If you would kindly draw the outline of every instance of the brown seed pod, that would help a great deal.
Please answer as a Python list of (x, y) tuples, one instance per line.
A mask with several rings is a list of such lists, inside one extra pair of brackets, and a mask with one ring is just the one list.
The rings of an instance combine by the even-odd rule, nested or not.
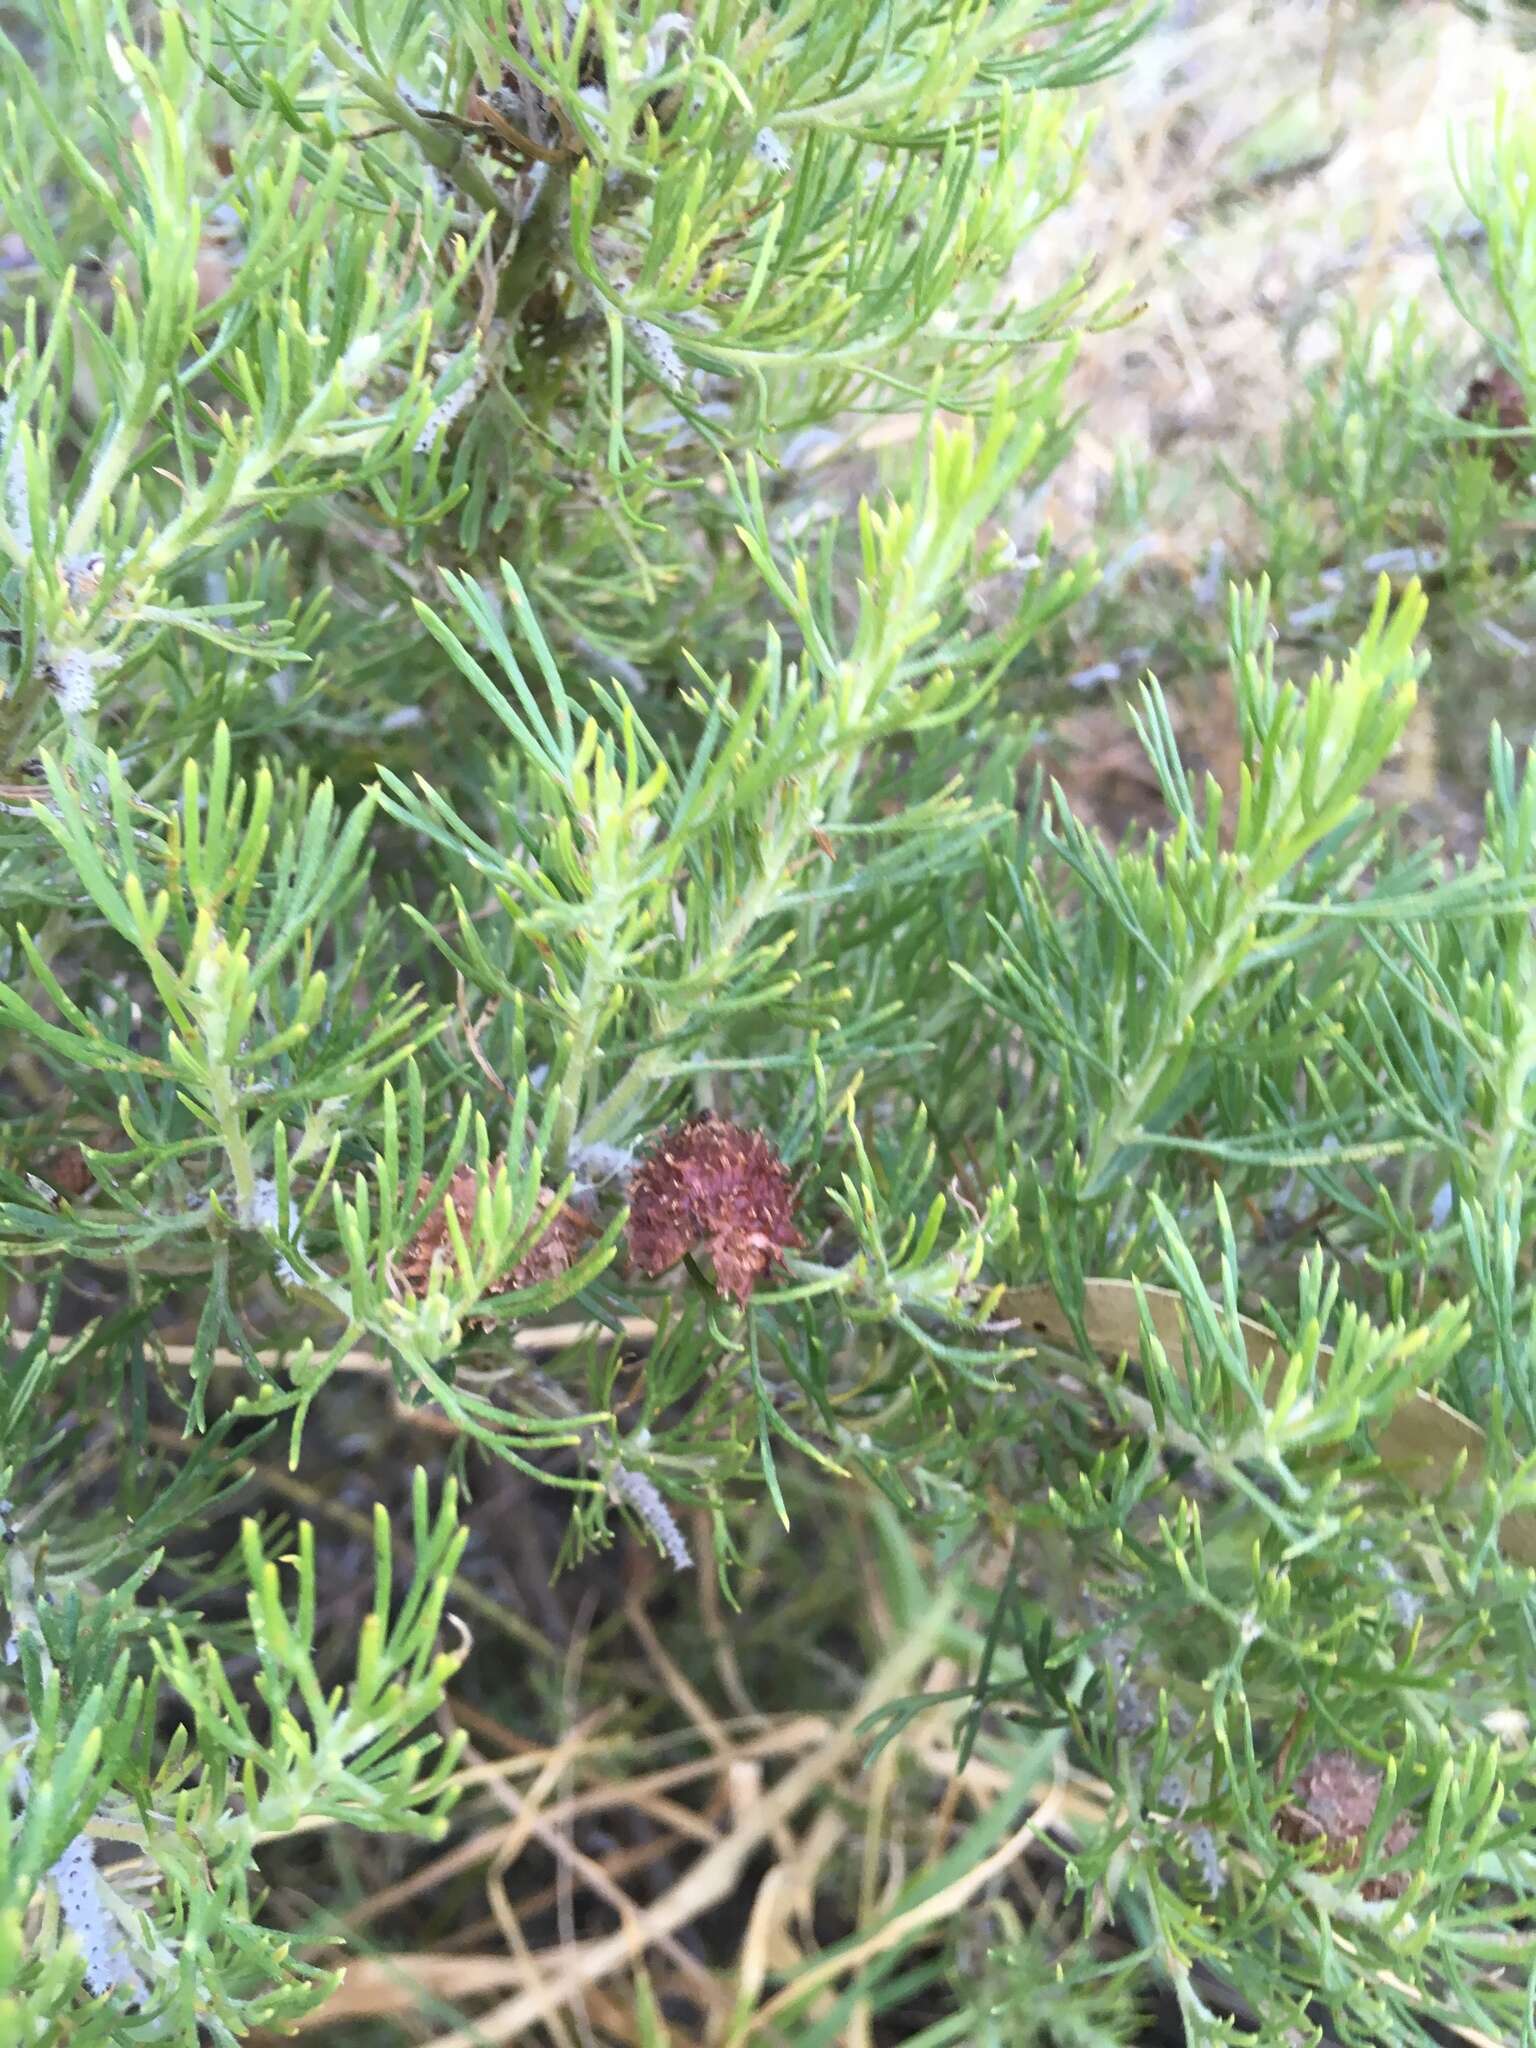
[[(452, 1249), (443, 1201), (450, 1201), (466, 1238), (471, 1227), (478, 1190), (474, 1168), (464, 1167), (453, 1175), (442, 1199), (427, 1216), (417, 1234), (395, 1263), (396, 1274), (410, 1291), (419, 1296), (426, 1294), (435, 1257), (451, 1261)], [(508, 1272), (495, 1278), (485, 1291), (492, 1295), (526, 1289), (564, 1273), (579, 1259), (591, 1234), (591, 1224), (567, 1203), (544, 1229), (538, 1239)], [(539, 1189), (539, 1210), (547, 1210), (556, 1199), (549, 1189)], [(431, 1187), (431, 1176), (423, 1176), (416, 1193), (420, 1201)], [(488, 1318), (468, 1318), (472, 1326), (488, 1327)]]
[[(1351, 1872), (1359, 1870), (1363, 1843), (1371, 1827), (1381, 1795), (1382, 1775), (1345, 1750), (1323, 1751), (1302, 1768), (1293, 1783), (1291, 1802), (1281, 1810), (1276, 1823), (1283, 1840), (1299, 1845), (1321, 1842), (1324, 1846), (1318, 1861), (1324, 1870)], [(1408, 1884), (1407, 1872), (1393, 1871), (1366, 1879), (1360, 1888), (1362, 1898), (1376, 1900), (1400, 1897)], [(1406, 1815), (1401, 1815), (1388, 1827), (1380, 1847), (1384, 1860), (1400, 1855), (1418, 1833)]]
[(655, 1278), (695, 1250), (708, 1249), (720, 1290), (743, 1304), (785, 1252), (804, 1244), (793, 1220), (793, 1188), (781, 1158), (765, 1134), (704, 1112), (674, 1131), (662, 1131), (630, 1186), (629, 1253), (636, 1268)]

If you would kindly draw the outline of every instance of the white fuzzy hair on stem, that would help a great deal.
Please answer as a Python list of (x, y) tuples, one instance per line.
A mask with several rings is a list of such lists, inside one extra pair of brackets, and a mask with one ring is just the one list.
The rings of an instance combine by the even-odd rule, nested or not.
[(694, 1562), (681, 1529), (659, 1490), (650, 1478), (616, 1462), (608, 1474), (611, 1488), (635, 1513), (651, 1532), (676, 1570), (690, 1570)]

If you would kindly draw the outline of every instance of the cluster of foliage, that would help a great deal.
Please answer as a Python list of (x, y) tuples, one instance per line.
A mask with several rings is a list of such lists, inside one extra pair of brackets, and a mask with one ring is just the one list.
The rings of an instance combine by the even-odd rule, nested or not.
[[(1372, 594), (1355, 641), (1298, 687), (1277, 677), (1266, 593), (1235, 592), (1224, 625), (1246, 761), (1239, 788), (1192, 787), (1155, 684), (1139, 714), (1168, 829), (1111, 850), (1032, 776), (1033, 686), (1093, 573), (1033, 525), (1035, 495), (1066, 447), (1065, 380), (1102, 307), (1081, 275), (1017, 304), (1017, 254), (1081, 173), (1072, 89), (1111, 70), (1140, 19), (1113, 0), (700, 0), (522, 4), (44, 0), (5, 15), (0, 463), (0, 1537), (0, 2038), (226, 2044), (312, 2008), (330, 1984), (262, 1913), (256, 1849), (319, 1824), (430, 1834), (444, 1825), (457, 1759), (432, 1722), (465, 1652), (452, 1609), (470, 1450), (566, 1491), (573, 1553), (610, 1542), (621, 1516), (682, 1565), (681, 1509), (704, 1509), (727, 1587), (743, 1504), (817, 1486), (873, 1489), (969, 1588), (968, 1742), (1002, 1753), (1044, 1727), (1113, 1793), (1070, 1878), (1124, 1916), (1122, 1953), (1070, 1952), (1047, 2005), (1057, 2039), (1127, 2039), (1126, 1980), (1170, 1985), (1191, 2043), (1260, 2035), (1427, 2042), (1440, 2020), (1526, 2037), (1536, 1768), (1520, 1703), (1535, 1611), (1523, 1551), (1536, 1431), (1522, 1187), (1536, 1165), (1536, 781), (1495, 734), (1484, 841), (1458, 863), (1398, 832), (1369, 794), (1413, 709), (1425, 602), (1416, 582)], [(454, 1474), (412, 1491), (409, 1572), (380, 1509), (370, 1607), (339, 1687), (318, 1662), (315, 1538), (250, 1519), (227, 1558), (200, 1551), (263, 1436), (297, 1452), (323, 1393), (363, 1352), (457, 1434)], [(1523, 392), (1536, 391), (1536, 122), (1512, 112), (1468, 161), (1468, 309)], [(1387, 432), (1402, 357), (1372, 349), (1304, 442), (1351, 533), (1404, 499)], [(1521, 433), (1438, 410), (1448, 584), (1516, 528), (1530, 458)], [(947, 2038), (1028, 2037), (1036, 1958), (1000, 1947)], [(840, 521), (836, 481), (879, 437), (908, 443), (900, 476)], [(1102, 1335), (1108, 1286), (1153, 1283), (1117, 1344)], [(533, 1365), (517, 1333), (554, 1315), (580, 1331)], [(1431, 1443), (1405, 1465), (1393, 1427), (1416, 1397)], [(1316, 544), (1274, 515), (1281, 574)], [(650, 1327), (642, 1374), (622, 1370), (634, 1317)]]

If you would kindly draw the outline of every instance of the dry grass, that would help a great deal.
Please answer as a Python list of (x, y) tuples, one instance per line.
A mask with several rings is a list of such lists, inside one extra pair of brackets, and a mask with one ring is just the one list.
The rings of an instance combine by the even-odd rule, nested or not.
[(1098, 124), (1089, 174), (1073, 203), (1028, 255), (1032, 272), (1091, 248), (1100, 259), (1104, 285), (1125, 292), (1138, 311), (1132, 323), (1084, 347), (1073, 392), (1086, 415), (1071, 457), (1058, 476), (1047, 509), (1061, 535), (1091, 537), (1101, 518), (1121, 449), (1156, 455), (1159, 482), (1144, 554), (1195, 577), (1216, 541), (1242, 554), (1231, 496), (1217, 487), (1217, 460), (1253, 476), (1259, 449), (1272, 444), (1303, 376), (1331, 346), (1330, 322), (1346, 298), (1363, 313), (1414, 304), (1432, 333), (1456, 334), (1460, 324), (1441, 288), (1429, 230), (1453, 227), (1460, 212), (1448, 145), (1458, 129), (1490, 118), (1498, 87), (1517, 93), (1536, 83), (1536, 57), (1519, 52), (1445, 0), (1372, 7), (1353, 0), (1292, 0), (1284, 6), (1206, 0), (1173, 6), (1163, 27), (1139, 45), (1125, 74), (1095, 90)]
[[(1217, 633), (1206, 635), (1211, 659), (1193, 666), (1157, 632), (1157, 615), (1216, 613), (1228, 579), (1264, 566), (1253, 517), (1227, 478), (1259, 479), (1310, 374), (1337, 354), (1339, 317), (1413, 309), (1427, 338), (1470, 369), (1478, 350), (1439, 278), (1434, 237), (1468, 227), (1452, 161), (1457, 137), (1491, 118), (1499, 90), (1518, 96), (1536, 87), (1536, 57), (1447, 0), (1371, 6), (1356, 0), (1305, 0), (1283, 6), (1182, 0), (1134, 53), (1125, 73), (1095, 90), (1096, 133), (1082, 191), (1029, 252), (1022, 295), (1091, 248), (1099, 259), (1101, 288), (1136, 308), (1126, 325), (1085, 341), (1071, 387), (1083, 418), (1072, 449), (1038, 509), (1066, 546), (1089, 548), (1112, 516), (1117, 479), (1128, 459), (1141, 467), (1140, 517), (1104, 559), (1103, 592), (1147, 588), (1152, 625), (1132, 649), (1089, 639), (1073, 682), (1090, 690), (1086, 704), (1057, 721), (1047, 758), (1078, 810), (1114, 837), (1162, 818), (1162, 799), (1126, 717), (1126, 703), (1148, 664), (1171, 693), (1173, 720), (1188, 762), (1232, 790), (1239, 758), (1236, 717)], [(1459, 849), (1477, 836), (1483, 759), (1445, 741), (1432, 687), (1378, 793)], [(1499, 658), (1472, 683), (1497, 711), (1511, 679)], [(1441, 395), (1454, 409), (1465, 371)]]
[[(854, 1594), (867, 1623), (866, 1651), (838, 1706), (811, 1713), (757, 1705), (735, 1660), (731, 1628), (711, 1579), (690, 1584), (684, 1620), (663, 1569), (632, 1553), (610, 1622), (606, 1661), (633, 1654), (628, 1687), (583, 1685), (597, 1601), (582, 1601), (563, 1649), (558, 1733), (537, 1738), (464, 1699), (444, 1711), (442, 1732), (468, 1735), (454, 1834), (445, 1846), (419, 1852), (398, 1880), (368, 1890), (338, 1928), (350, 1953), (344, 1983), (300, 2031), (325, 2042), (391, 2040), (438, 2048), (489, 2048), (536, 2039), (571, 2048), (664, 2041), (738, 2048), (784, 2041), (783, 2023), (813, 2024), (849, 2006), (836, 2038), (862, 2048), (876, 2040), (869, 2002), (846, 1994), (884, 1956), (916, 1953), (983, 1905), (985, 1926), (1033, 1925), (1052, 1916), (1055, 1875), (1079, 1824), (1103, 1818), (1103, 1797), (1044, 1744), (1041, 1768), (1020, 1778), (984, 1748), (960, 1765), (952, 1704), (911, 1720), (870, 1760), (870, 1719), (895, 1698), (956, 1687), (965, 1676), (945, 1646), (954, 1622), (952, 1595), (939, 1594), (916, 1616), (895, 1612), (865, 1505), (852, 1501), (840, 1535), (857, 1576), (830, 1589), (835, 1604)], [(965, 1831), (1003, 1803), (1009, 1817), (1000, 1839), (940, 1871)], [(710, 1646), (709, 1697), (668, 1648), (681, 1623), (693, 1649)], [(420, 1944), (400, 1938), (417, 1914), (437, 1924), (445, 1894), (456, 1898), (451, 1934)], [(258, 1469), (258, 1478), (291, 1495), (286, 1475)], [(304, 1503), (325, 1517), (323, 1495)]]

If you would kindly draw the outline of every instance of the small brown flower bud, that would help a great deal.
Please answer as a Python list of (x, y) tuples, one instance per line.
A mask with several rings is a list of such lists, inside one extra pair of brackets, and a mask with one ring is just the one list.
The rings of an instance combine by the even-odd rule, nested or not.
[(1488, 457), (1497, 476), (1507, 483), (1521, 474), (1528, 445), (1530, 420), (1524, 392), (1518, 380), (1501, 365), (1486, 376), (1473, 378), (1457, 417), (1471, 423), (1492, 426), (1523, 437), (1520, 441), (1494, 442), (1476, 444)]
[[(426, 1294), (435, 1257), (452, 1260), (451, 1240), (442, 1201), (450, 1201), (466, 1238), (471, 1228), (477, 1195), (476, 1171), (466, 1166), (453, 1175), (442, 1199), (427, 1216), (417, 1234), (396, 1262), (396, 1272), (405, 1285), (418, 1296)], [(485, 1291), (492, 1295), (525, 1289), (562, 1274), (578, 1260), (592, 1231), (588, 1221), (568, 1204), (562, 1208), (520, 1260), (509, 1271), (493, 1280)], [(550, 1190), (539, 1189), (539, 1210), (547, 1210), (556, 1199)], [(431, 1176), (422, 1177), (416, 1199), (422, 1199), (431, 1186)], [(470, 1318), (471, 1325), (485, 1326), (486, 1319)]]
[[(1374, 1819), (1382, 1788), (1382, 1775), (1345, 1750), (1323, 1751), (1299, 1772), (1292, 1786), (1292, 1802), (1281, 1810), (1277, 1825), (1282, 1838), (1296, 1845), (1321, 1842), (1320, 1868), (1332, 1871), (1354, 1871), (1359, 1869), (1362, 1845)], [(1407, 1873), (1398, 1871), (1367, 1879), (1361, 1886), (1361, 1897), (1372, 1900), (1400, 1897), (1407, 1886)], [(1407, 1815), (1400, 1815), (1387, 1830), (1380, 1847), (1384, 1859), (1399, 1855), (1418, 1833)]]
[(674, 1131), (663, 1131), (631, 1182), (628, 1239), (632, 1262), (649, 1277), (657, 1277), (697, 1248), (708, 1249), (720, 1290), (743, 1304), (786, 1251), (804, 1243), (793, 1222), (793, 1189), (776, 1147), (758, 1130), (748, 1129), (706, 1111)]

